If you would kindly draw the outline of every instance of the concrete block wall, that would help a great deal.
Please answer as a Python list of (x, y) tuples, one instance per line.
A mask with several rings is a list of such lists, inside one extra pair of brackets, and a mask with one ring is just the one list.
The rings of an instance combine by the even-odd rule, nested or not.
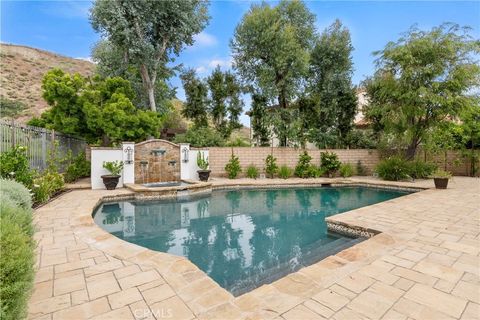
[[(277, 163), (279, 166), (286, 165), (293, 169), (297, 164), (299, 156), (305, 150), (292, 148), (281, 148), (259, 147), (252, 148), (244, 147), (231, 148), (227, 147), (210, 147), (209, 152), (210, 168), (212, 171), (211, 175), (219, 177), (227, 176), (224, 169), (230, 159), (232, 152), (239, 157), (240, 163), (243, 169), (251, 164), (255, 165), (263, 174), (264, 170), (266, 157), (270, 154), (277, 158)], [(317, 150), (313, 149), (306, 150), (312, 158), (311, 164), (320, 165), (320, 153), (326, 151), (335, 152), (343, 163), (349, 163), (356, 167), (358, 161), (361, 161), (362, 166), (366, 169), (367, 173), (371, 174), (374, 168), (380, 159), (379, 154), (376, 150), (362, 149)], [(242, 171), (242, 177), (245, 173), (245, 170)]]
[[(423, 150), (419, 150), (417, 153), (416, 158), (423, 161), (427, 161), (435, 163), (440, 169), (446, 170), (450, 172), (454, 175), (461, 176), (471, 176), (471, 163), (469, 158), (464, 156), (461, 151), (455, 150), (450, 150), (445, 153), (444, 152), (436, 153), (426, 152)], [(480, 176), (480, 157), (476, 164), (477, 171), (476, 176)], [(479, 153), (477, 150), (477, 154)]]

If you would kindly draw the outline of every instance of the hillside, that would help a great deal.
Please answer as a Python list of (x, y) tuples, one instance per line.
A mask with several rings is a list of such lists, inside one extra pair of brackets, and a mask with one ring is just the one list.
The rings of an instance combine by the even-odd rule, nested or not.
[(41, 85), (44, 74), (50, 69), (58, 67), (69, 73), (73, 73), (77, 72), (85, 76), (93, 74), (95, 66), (92, 62), (67, 57), (46, 51), (25, 46), (5, 44), (0, 44), (0, 95), (2, 103), (1, 117), (9, 116), (18, 120), (18, 121), (25, 122), (34, 116), (38, 116), (48, 107), (46, 103), (42, 98)]

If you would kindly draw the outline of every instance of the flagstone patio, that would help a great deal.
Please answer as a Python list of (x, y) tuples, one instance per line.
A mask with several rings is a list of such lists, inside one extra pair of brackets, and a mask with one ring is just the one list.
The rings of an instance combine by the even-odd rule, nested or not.
[[(35, 211), (37, 250), (37, 271), (34, 291), (29, 303), (29, 319), (296, 319), (479, 319), (480, 308), (480, 178), (454, 177), (447, 190), (430, 189), (330, 217), (329, 220), (376, 230), (382, 233), (328, 258), (272, 283), (235, 298), (185, 258), (149, 250), (121, 240), (104, 231), (94, 224), (91, 214), (98, 201), (104, 197), (131, 194), (128, 190), (122, 189), (111, 191), (73, 190)], [(215, 188), (227, 185), (304, 183), (327, 181), (323, 179), (255, 180), (242, 179), (233, 181), (219, 179), (212, 182)], [(389, 183), (370, 178), (353, 178), (348, 181), (428, 188), (434, 187), (431, 180), (396, 183)]]

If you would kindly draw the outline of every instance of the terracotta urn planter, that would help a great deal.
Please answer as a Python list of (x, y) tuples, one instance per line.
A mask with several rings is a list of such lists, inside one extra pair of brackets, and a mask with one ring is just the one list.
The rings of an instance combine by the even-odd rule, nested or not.
[(114, 190), (118, 184), (120, 176), (121, 175), (102, 175), (101, 177), (105, 186), (107, 190)]

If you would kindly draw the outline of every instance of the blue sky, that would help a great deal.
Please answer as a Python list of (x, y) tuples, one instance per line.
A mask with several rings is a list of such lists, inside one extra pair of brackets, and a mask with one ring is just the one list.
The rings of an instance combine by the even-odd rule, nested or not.
[[(429, 29), (444, 22), (450, 22), (471, 26), (475, 37), (480, 39), (480, 1), (338, 1), (306, 1), (307, 5), (317, 18), (317, 28), (321, 31), (338, 18), (350, 29), (354, 48), (353, 59), (355, 70), (353, 81), (356, 85), (374, 71), (374, 57), (372, 52), (383, 48), (388, 41), (395, 40), (412, 25), (416, 24), (422, 29)], [(1, 0), (1, 27), (0, 40), (4, 42), (25, 45), (43, 49), (76, 58), (88, 58), (93, 44), (100, 38), (89, 25), (88, 14), (91, 1), (9, 1)], [(184, 50), (175, 62), (195, 68), (201, 76), (206, 76), (218, 64), (227, 69), (231, 65), (229, 41), (233, 34), (235, 27), (250, 7), (250, 1), (234, 0), (236, 1), (211, 1), (210, 10), (211, 19), (207, 28), (197, 37), (195, 45)], [(179, 87), (178, 95), (182, 100), (184, 96), (178, 78), (172, 78), (171, 85)], [(247, 124), (247, 117), (242, 115), (242, 121)], [(249, 110), (249, 98), (244, 109)]]

